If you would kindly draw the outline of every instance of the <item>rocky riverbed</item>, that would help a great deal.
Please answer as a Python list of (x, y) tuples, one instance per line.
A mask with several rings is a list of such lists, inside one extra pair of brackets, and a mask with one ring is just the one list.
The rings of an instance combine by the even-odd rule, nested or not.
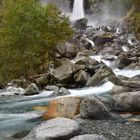
[[(136, 39), (134, 34), (124, 25), (120, 26), (104, 26), (96, 28), (87, 26), (87, 19), (80, 19), (73, 25), (75, 28), (75, 33), (72, 39), (68, 43), (58, 45), (55, 53), (56, 61), (54, 62), (50, 62), (48, 71), (45, 73), (31, 77), (27, 80), (23, 79), (16, 79), (0, 90), (0, 114), (2, 127), (0, 127), (0, 132), (4, 134), (3, 140), (8, 138), (28, 140), (42, 140), (63, 139), (68, 140), (72, 138), (72, 140), (84, 140), (88, 139), (97, 140), (139, 140), (140, 136), (139, 132), (140, 128), (140, 62), (140, 42)], [(11, 126), (15, 129), (15, 125), (20, 126), (20, 129), (13, 132), (12, 130), (4, 133), (4, 130)], [(91, 135), (81, 136), (73, 138), (73, 137), (81, 134), (99, 134), (97, 135)], [(36, 123), (28, 129), (24, 124), (31, 124)], [(28, 132), (31, 130), (30, 134), (22, 132)]]

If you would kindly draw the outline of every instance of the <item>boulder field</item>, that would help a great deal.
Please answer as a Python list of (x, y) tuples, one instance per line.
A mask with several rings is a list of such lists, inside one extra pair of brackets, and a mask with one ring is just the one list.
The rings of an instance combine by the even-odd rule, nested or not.
[[(140, 43), (130, 31), (122, 26), (122, 28), (117, 28), (113, 26), (103, 26), (98, 28), (88, 27), (85, 19), (78, 21), (75, 25), (76, 30), (73, 38), (64, 44), (58, 44), (57, 48), (54, 54), (56, 58), (56, 62), (50, 62), (48, 72), (33, 77), (27, 82), (23, 84), (24, 89), (14, 90), (13, 89), (12, 96), (22, 95), (23, 96), (31, 96), (35, 94), (40, 94), (42, 90), (53, 92), (48, 96), (52, 99), (48, 102), (48, 106), (44, 107), (42, 116), (43, 122), (31, 130), (28, 135), (21, 139), (24, 140), (99, 140), (120, 140), (119, 136), (124, 140), (128, 140), (129, 136), (130, 140), (135, 140), (139, 137), (138, 130), (140, 119), (140, 77), (137, 73), (133, 76), (129, 75), (125, 76), (125, 72), (121, 75), (117, 74), (115, 70), (135, 70), (140, 70)], [(107, 82), (112, 82), (114, 86), (111, 91), (103, 94), (80, 97), (73, 97), (68, 89), (98, 87)], [(9, 86), (8, 86), (0, 91), (0, 96), (10, 96), (10, 91)], [(13, 81), (9, 84), (14, 87), (18, 87), (18, 82)], [(129, 135), (129, 131), (133, 131), (135, 129), (135, 136), (130, 136)], [(130, 124), (138, 122), (138, 127)], [(120, 133), (124, 132), (124, 136)], [(124, 129), (126, 129), (126, 134)]]

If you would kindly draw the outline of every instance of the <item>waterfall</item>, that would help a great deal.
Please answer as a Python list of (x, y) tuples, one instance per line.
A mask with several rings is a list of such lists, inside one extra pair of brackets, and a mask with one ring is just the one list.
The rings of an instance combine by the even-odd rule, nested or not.
[(77, 20), (85, 17), (84, 8), (84, 0), (74, 0), (73, 10), (72, 13), (71, 20)]

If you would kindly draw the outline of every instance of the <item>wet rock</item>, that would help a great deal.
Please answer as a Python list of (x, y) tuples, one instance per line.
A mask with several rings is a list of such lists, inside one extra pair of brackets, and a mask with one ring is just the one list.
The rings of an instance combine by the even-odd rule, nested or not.
[(132, 88), (139, 89), (140, 87), (140, 81), (135, 81), (129, 80), (131, 81), (126, 81), (124, 80), (123, 82), (125, 86)]
[(131, 64), (132, 63), (131, 59), (130, 59), (124, 54), (122, 54), (119, 56), (118, 57), (116, 64), (119, 69), (122, 69), (127, 66)]
[(59, 67), (63, 65), (71, 64), (72, 63), (70, 59), (66, 58), (62, 58), (60, 59), (56, 59), (55, 62), (58, 68)]
[(49, 85), (45, 87), (45, 90), (50, 91), (60, 90), (59, 89), (59, 87), (54, 85)]
[(44, 113), (43, 118), (48, 119), (50, 119), (58, 117), (63, 117), (70, 118), (74, 117), (74, 116), (79, 114), (79, 106), (82, 99), (79, 97), (64, 97), (62, 98), (61, 98), (50, 101), (46, 112)]
[(107, 140), (104, 136), (100, 135), (92, 134), (86, 134), (84, 135), (80, 135), (75, 137), (69, 140)]
[(62, 88), (61, 87), (59, 91), (59, 89), (54, 90), (52, 94), (50, 95), (53, 96), (61, 96), (70, 95), (72, 93), (70, 91), (63, 87)]
[(99, 45), (104, 44), (108, 42), (110, 42), (114, 39), (114, 35), (111, 33), (104, 33), (106, 34), (96, 35), (94, 36), (92, 40), (94, 41), (95, 45)]
[(115, 85), (112, 90), (111, 94), (113, 95), (122, 93), (127, 92), (131, 92), (133, 90), (131, 88), (123, 86)]
[(63, 95), (70, 95), (71, 93), (69, 90), (63, 87), (62, 88), (61, 86), (60, 91)]
[(78, 51), (77, 52), (77, 47), (76, 46), (72, 44), (67, 42), (65, 45), (66, 45), (66, 50), (65, 57), (70, 58), (70, 59), (76, 57), (76, 55)]
[(134, 111), (132, 112), (140, 111), (140, 103), (139, 105), (140, 101), (140, 93), (139, 91), (137, 92), (129, 92), (118, 94), (113, 96), (113, 99), (115, 103), (115, 106), (116, 110), (129, 111)]
[(105, 65), (103, 65), (99, 70), (98, 72), (97, 72), (87, 81), (86, 86), (88, 87), (93, 86), (97, 86), (107, 77), (112, 76), (110, 75), (115, 75), (111, 69), (112, 68), (110, 68)]
[(82, 118), (87, 118), (102, 119), (106, 119), (110, 118), (110, 114), (109, 112), (102, 102), (95, 96), (90, 96), (86, 98), (81, 102), (80, 107), (80, 114)]
[(65, 83), (65, 82), (69, 81), (69, 80), (71, 77), (73, 73), (72, 66), (73, 65), (68, 65), (70, 64), (66, 65), (63, 65), (57, 68), (52, 70), (51, 75), (55, 80), (56, 78), (56, 81)]
[(91, 37), (88, 37), (84, 34), (85, 35), (81, 36), (80, 41), (82, 42), (83, 46), (85, 49), (90, 51), (93, 50), (95, 51), (96, 49), (96, 47), (94, 43), (90, 38)]
[(129, 80), (129, 79), (124, 80), (126, 79), (120, 79), (119, 77), (115, 76), (111, 76), (110, 75), (109, 80), (116, 85), (124, 86), (127, 87), (135, 89), (139, 89), (140, 85), (140, 81), (137, 80), (135, 81), (132, 79)]
[(139, 70), (140, 68), (140, 63), (138, 62), (134, 63), (132, 62), (131, 64), (126, 67), (126, 69), (135, 69)]
[(28, 130), (24, 130), (22, 131), (17, 133), (12, 136), (14, 138), (16, 139), (13, 139), (13, 140), (25, 137), (30, 131)]
[(85, 18), (81, 18), (83, 19), (76, 20), (74, 24), (74, 27), (79, 30), (85, 30), (87, 28), (87, 24), (88, 20)]
[(31, 83), (25, 90), (24, 96), (25, 95), (32, 95), (39, 94), (40, 90), (39, 92), (39, 89), (35, 83)]
[(124, 83), (123, 82), (119, 77), (115, 76), (109, 76), (108, 80), (110, 81), (115, 85), (124, 86)]
[(64, 96), (60, 93), (59, 89), (55, 89), (57, 90), (54, 90), (52, 94), (50, 95), (51, 97), (56, 96)]
[(74, 44), (67, 42), (65, 44), (61, 44), (57, 46), (57, 49), (56, 56), (62, 58), (63, 57), (70, 58), (71, 59), (75, 57), (77, 53), (79, 48), (74, 45)]
[(93, 68), (97, 65), (99, 65), (99, 62), (87, 56), (88, 57), (80, 57), (80, 58), (76, 60), (76, 64), (85, 65), (87, 69), (92, 69)]
[(134, 80), (136, 80), (140, 81), (140, 74), (138, 75), (137, 75), (131, 78)]
[(85, 71), (81, 70), (79, 72), (74, 75), (75, 82), (81, 84), (85, 84), (87, 81), (89, 77), (87, 73)]
[(113, 47), (105, 47), (99, 52), (102, 54), (108, 54), (106, 53), (111, 54), (113, 55), (114, 53), (115, 55), (116, 49), (115, 52)]
[(37, 126), (24, 138), (21, 140), (53, 140), (55, 139), (68, 140), (72, 137), (78, 134), (80, 131), (79, 125), (73, 120), (65, 118), (60, 117), (55, 119), (54, 119), (44, 122), (41, 124)]
[(85, 49), (83, 53), (83, 50), (82, 52), (78, 52), (77, 55), (75, 59), (76, 61), (83, 57), (86, 57), (88, 55), (85, 53)]
[(74, 65), (73, 66), (73, 72), (74, 74), (80, 71), (81, 70), (85, 70), (86, 69), (85, 65), (80, 64), (82, 65), (79, 64), (76, 64)]
[(88, 73), (91, 75), (93, 75), (98, 68), (99, 70), (100, 64), (98, 61), (94, 60), (87, 56), (88, 57), (83, 57), (85, 56), (81, 57), (80, 58), (76, 60), (76, 64), (83, 65), (85, 65), (85, 69), (86, 68)]

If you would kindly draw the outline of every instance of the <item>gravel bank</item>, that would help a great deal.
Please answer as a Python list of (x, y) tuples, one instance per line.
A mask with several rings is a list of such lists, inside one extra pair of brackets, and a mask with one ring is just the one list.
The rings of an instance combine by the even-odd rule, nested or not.
[(80, 121), (80, 128), (82, 129), (81, 134), (98, 134), (103, 135), (109, 140), (140, 140), (140, 123), (119, 123), (109, 120), (84, 120)]

